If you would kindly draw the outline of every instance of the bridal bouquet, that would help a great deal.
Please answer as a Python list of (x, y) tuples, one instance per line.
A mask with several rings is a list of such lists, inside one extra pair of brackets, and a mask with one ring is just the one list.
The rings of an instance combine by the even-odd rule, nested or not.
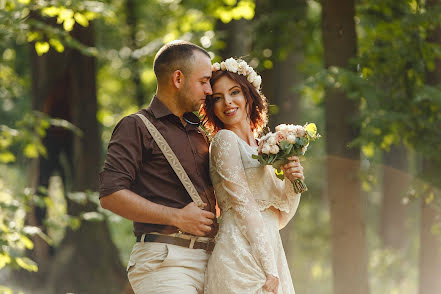
[[(261, 138), (259, 142), (258, 155), (252, 155), (252, 158), (256, 159), (263, 165), (272, 165), (275, 169), (276, 176), (283, 181), (284, 177), (283, 172), (280, 167), (289, 162), (288, 158), (292, 156), (297, 156), (304, 155), (307, 150), (310, 141), (313, 141), (322, 136), (317, 133), (317, 126), (313, 123), (309, 123), (304, 126), (296, 125), (288, 125), (284, 124), (278, 125), (275, 129), (275, 133), (269, 132)], [(302, 179), (296, 179), (293, 184), (294, 190), (297, 193), (302, 193), (308, 190), (306, 185)]]

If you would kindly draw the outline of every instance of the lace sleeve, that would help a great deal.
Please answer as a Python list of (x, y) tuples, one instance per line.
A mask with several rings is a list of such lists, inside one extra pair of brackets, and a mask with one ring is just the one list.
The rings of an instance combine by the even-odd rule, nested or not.
[(287, 206), (288, 210), (286, 211), (280, 210), (279, 217), (279, 229), (280, 229), (284, 228), (293, 217), (295, 214), (299, 205), (300, 199), (300, 195), (302, 194), (296, 194), (294, 191), (292, 182), (286, 178), (283, 182), (278, 179), (276, 180), (281, 183), (280, 187), (279, 188), (279, 193), (283, 193), (288, 204)]
[(228, 195), (232, 208), (237, 226), (250, 243), (253, 256), (259, 261), (265, 273), (278, 277), (275, 259), (269, 243), (265, 237), (263, 219), (253, 196), (250, 191), (242, 161), (236, 135), (227, 130), (221, 130), (216, 134), (211, 146), (211, 156), (212, 164), (216, 172), (221, 178), (222, 187)]

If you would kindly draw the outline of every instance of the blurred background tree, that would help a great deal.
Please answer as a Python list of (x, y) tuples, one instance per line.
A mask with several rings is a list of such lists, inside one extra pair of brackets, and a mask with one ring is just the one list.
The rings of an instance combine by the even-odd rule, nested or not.
[(96, 193), (98, 176), (112, 129), (122, 117), (148, 105), (156, 89), (152, 64), (155, 53), (163, 44), (174, 39), (189, 40), (207, 49), (215, 62), (232, 56), (244, 58), (262, 74), (264, 92), (270, 103), (270, 127), (283, 123), (316, 122), (324, 138), (313, 146), (304, 164), (309, 188), (293, 221), (281, 232), (297, 293), (440, 293), (441, 251), (440, 191), (441, 162), (440, 21), (441, 12), (439, 0), (372, 0), (368, 1), (262, 0), (152, 0), (60, 1), (0, 0), (0, 283), (1, 291), (33, 293), (131, 293), (124, 270), (133, 242), (131, 222), (100, 209)]

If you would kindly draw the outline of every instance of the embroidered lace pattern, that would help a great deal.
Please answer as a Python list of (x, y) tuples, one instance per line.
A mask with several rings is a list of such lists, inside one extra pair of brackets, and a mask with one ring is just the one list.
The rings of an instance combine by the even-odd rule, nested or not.
[(299, 203), (300, 195), (294, 193), (291, 182), (278, 180), (274, 174), (274, 170), (269, 166), (261, 166), (257, 160), (252, 159), (251, 155), (257, 153), (257, 148), (251, 147), (234, 133), (228, 130), (221, 130), (215, 135), (210, 148), (210, 173), (215, 190), (219, 206), (222, 212), (219, 233), (217, 237), (217, 244), (208, 265), (206, 287), (206, 293), (241, 293), (242, 289), (248, 293), (264, 293), (262, 287), (268, 274), (276, 276), (280, 279), (279, 293), (295, 293), (292, 283), (282, 244), (278, 230), (284, 227), (294, 215)]

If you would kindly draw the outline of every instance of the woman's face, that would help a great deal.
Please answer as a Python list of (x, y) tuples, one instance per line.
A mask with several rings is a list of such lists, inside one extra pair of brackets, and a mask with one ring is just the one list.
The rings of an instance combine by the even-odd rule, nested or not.
[(226, 129), (239, 128), (243, 126), (245, 127), (250, 125), (250, 121), (247, 110), (247, 102), (243, 92), (239, 84), (225, 76), (223, 76), (217, 80), (213, 86), (213, 92), (212, 97), (214, 105), (214, 113), (219, 120), (223, 123)]

